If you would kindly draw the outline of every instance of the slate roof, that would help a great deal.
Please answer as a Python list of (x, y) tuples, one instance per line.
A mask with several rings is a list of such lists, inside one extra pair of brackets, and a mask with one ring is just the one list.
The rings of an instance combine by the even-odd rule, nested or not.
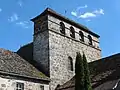
[(44, 71), (43, 67), (40, 66), (42, 65), (34, 60), (33, 59), (33, 42), (30, 43), (25, 45), (20, 48), (16, 53), (20, 56), (31, 64), (40, 71), (43, 72), (46, 76), (50, 76), (49, 75), (46, 71)]
[(34, 22), (36, 20), (40, 17), (48, 14), (58, 18), (59, 19), (69, 23), (72, 25), (77, 27), (85, 31), (86, 32), (87, 32), (93, 35), (94, 36), (99, 38), (100, 36), (97, 34), (88, 29), (87, 27), (81, 24), (74, 22), (76, 21), (70, 20), (70, 19), (65, 17), (60, 14), (59, 14), (50, 8), (46, 8), (46, 10), (44, 12), (32, 19), (30, 20)]
[(0, 73), (6, 73), (20, 76), (29, 77), (37, 79), (45, 80), (49, 80), (50, 79), (46, 76), (32, 65), (28, 62), (22, 58), (17, 54), (8, 50), (2, 49), (0, 47)]
[[(104, 83), (103, 85), (96, 87), (93, 86), (94, 84), (93, 82), (92, 85), (93, 89), (94, 90), (113, 90), (113, 89), (116, 85), (118, 83), (119, 79), (115, 80), (114, 80), (107, 82), (109, 83)], [(75, 77), (73, 77), (73, 78), (69, 80), (69, 81), (62, 85), (57, 87), (56, 90), (75, 90), (75, 83), (74, 85), (75, 81)], [(102, 89), (100, 89), (100, 88), (101, 88)]]
[[(112, 89), (117, 82), (120, 78), (120, 53), (113, 55), (99, 60), (89, 63), (89, 67), (90, 71), (92, 86), (94, 90), (98, 90), (99, 89), (95, 89), (98, 88), (102, 87), (102, 89), (99, 90), (102, 90), (103, 90), (103, 88), (105, 88), (104, 90), (109, 90)], [(56, 88), (58, 89), (55, 90), (63, 90), (67, 88), (73, 88), (75, 84), (75, 77), (73, 77), (73, 78), (64, 84)]]
[(21, 47), (20, 48), (16, 53), (20, 56), (26, 60), (30, 63), (34, 63), (33, 58), (33, 42), (32, 42), (30, 43), (29, 43)]

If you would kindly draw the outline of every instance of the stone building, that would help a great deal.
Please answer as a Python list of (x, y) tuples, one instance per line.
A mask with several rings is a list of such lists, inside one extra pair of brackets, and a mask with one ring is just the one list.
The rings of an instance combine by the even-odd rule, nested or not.
[[(99, 46), (99, 38), (100, 36), (90, 30), (86, 27), (71, 20), (57, 13), (49, 8), (46, 9), (46, 10), (36, 17), (30, 20), (34, 22), (34, 29), (33, 42), (30, 43), (21, 47), (17, 52), (12, 52), (7, 50), (1, 49), (0, 52), (0, 89), (2, 90), (54, 90), (58, 86), (56, 85), (61, 85), (65, 83), (71, 79), (75, 74), (75, 64), (76, 52), (80, 52), (81, 54), (84, 52), (87, 58), (88, 62), (93, 62), (101, 58), (101, 50)], [(21, 88), (17, 89), (17, 87)]]
[(99, 35), (98, 35), (91, 31), (86, 27), (71, 20), (62, 16), (49, 8), (48, 7), (45, 11), (38, 16), (32, 19), (32, 20), (34, 23), (34, 27), (33, 46), (33, 60), (34, 60), (42, 65), (41, 66), (45, 69), (44, 70), (48, 75), (50, 78), (51, 79), (50, 86), (52, 89), (52, 90), (59, 84), (65, 83), (67, 81), (74, 75), (74, 69), (76, 54), (76, 52), (81, 52), (79, 53), (85, 52), (86, 55), (88, 59), (88, 62), (94, 61), (101, 58), (101, 51), (99, 45)]
[(15, 53), (4, 49), (0, 49), (0, 90), (43, 90), (42, 88), (46, 89), (44, 90), (49, 90), (49, 85), (50, 79), (41, 72), (36, 68), (25, 60)]
[(74, 76), (76, 52), (85, 53), (88, 59), (88, 62), (94, 61), (101, 58), (101, 51), (99, 45), (99, 35), (98, 35), (91, 31), (86, 27), (71, 20), (57, 13), (49, 8), (48, 7), (45, 11), (38, 16), (30, 20), (34, 22), (34, 29), (33, 42), (26, 45), (22, 47), (15, 53), (7, 50), (1, 49), (0, 54), (0, 65), (0, 89), (5, 90), (3, 89), (11, 90), (15, 89), (18, 90), (17, 88), (18, 86), (19, 90), (23, 90), (23, 88), (26, 90), (39, 90), (39, 88), (47, 90), (50, 88), (50, 90), (54, 90), (58, 84), (63, 84)]

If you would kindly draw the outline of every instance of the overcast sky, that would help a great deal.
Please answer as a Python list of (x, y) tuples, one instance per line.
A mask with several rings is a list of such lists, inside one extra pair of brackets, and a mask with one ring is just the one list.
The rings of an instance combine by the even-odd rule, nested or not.
[(22, 46), (30, 42), (32, 42), (33, 30), (33, 23), (29, 20), (32, 18), (40, 14), (45, 8), (49, 7), (56, 11), (57, 12), (77, 22), (86, 26), (94, 32), (101, 36), (100, 39), (100, 46), (102, 50), (102, 55), (103, 57), (111, 55), (120, 52), (120, 0), (91, 0), (93, 1), (87, 0), (0, 0), (0, 48), (4, 48), (9, 50), (16, 51)]

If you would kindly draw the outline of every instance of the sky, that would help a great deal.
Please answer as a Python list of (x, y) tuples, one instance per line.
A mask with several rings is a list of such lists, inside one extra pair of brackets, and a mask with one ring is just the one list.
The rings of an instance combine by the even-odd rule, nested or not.
[(16, 51), (22, 46), (28, 43), (32, 42), (33, 38), (33, 23), (29, 20), (31, 19), (38, 15), (42, 12), (48, 7), (51, 8), (62, 15), (77, 22), (86, 26), (92, 31), (99, 35), (100, 35), (100, 47), (102, 51), (102, 57), (105, 57), (110, 55), (115, 54), (120, 52), (120, 6), (120, 0), (91, 0), (93, 1), (87, 0), (0, 0), (0, 48), (4, 48), (15, 52)]

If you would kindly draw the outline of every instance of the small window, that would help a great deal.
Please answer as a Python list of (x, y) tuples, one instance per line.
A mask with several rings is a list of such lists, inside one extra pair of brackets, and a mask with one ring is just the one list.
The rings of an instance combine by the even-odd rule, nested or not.
[(17, 82), (16, 85), (16, 90), (24, 90), (24, 83)]
[(63, 34), (65, 34), (65, 26), (63, 22), (60, 22), (60, 32)]
[(69, 61), (68, 65), (68, 69), (72, 71), (73, 71), (73, 61), (72, 57), (69, 56), (68, 59), (69, 60), (68, 63)]
[(73, 38), (75, 38), (75, 31), (73, 27), (70, 27), (70, 36)]
[(80, 40), (84, 42), (84, 35), (82, 31), (79, 31), (80, 39)]
[(92, 38), (89, 34), (88, 36), (89, 41), (89, 45), (92, 45)]
[(42, 85), (40, 85), (40, 90), (44, 90), (44, 86)]

